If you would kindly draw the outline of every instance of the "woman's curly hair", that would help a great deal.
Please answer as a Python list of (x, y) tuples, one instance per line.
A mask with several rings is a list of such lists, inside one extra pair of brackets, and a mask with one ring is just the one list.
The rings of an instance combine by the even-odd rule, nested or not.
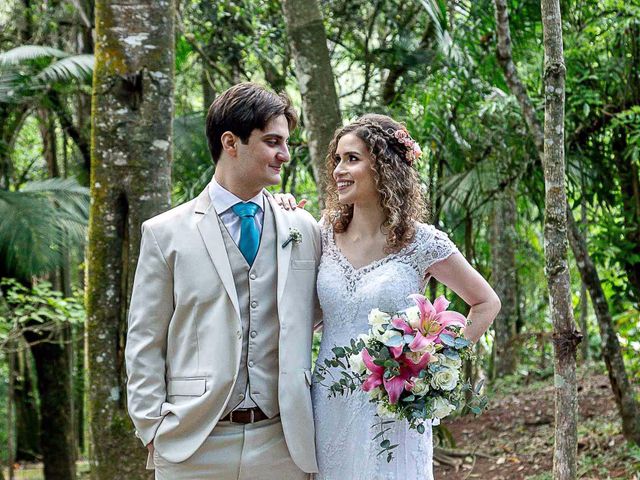
[(407, 131), (404, 126), (387, 116), (378, 114), (365, 114), (348, 125), (337, 130), (330, 144), (326, 162), (326, 201), (325, 220), (331, 224), (335, 232), (340, 233), (346, 230), (353, 216), (353, 206), (339, 203), (336, 183), (333, 179), (333, 172), (335, 168), (337, 147), (341, 138), (348, 134), (354, 134), (364, 142), (367, 147), (372, 160), (372, 167), (382, 209), (385, 219), (382, 225), (382, 231), (387, 235), (387, 244), (385, 249), (387, 253), (395, 252), (403, 248), (413, 240), (415, 233), (415, 222), (423, 219), (425, 212), (425, 205), (417, 172), (411, 165), (411, 148), (394, 135), (397, 130)]

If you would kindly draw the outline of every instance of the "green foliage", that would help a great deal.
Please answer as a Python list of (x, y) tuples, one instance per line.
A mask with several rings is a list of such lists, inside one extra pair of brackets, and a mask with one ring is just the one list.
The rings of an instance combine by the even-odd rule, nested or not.
[(5, 307), (0, 312), (0, 345), (3, 349), (7, 347), (7, 342), (12, 339), (16, 340), (27, 330), (50, 335), (51, 339), (55, 340), (55, 334), (66, 324), (83, 324), (85, 317), (82, 292), (77, 289), (72, 297), (65, 298), (61, 292), (52, 289), (51, 284), (47, 282), (40, 282), (29, 289), (14, 279), (4, 277), (0, 282), (0, 287), (3, 293), (2, 301)]
[(5, 52), (0, 53), (0, 103), (17, 103), (30, 102), (42, 95), (47, 93), (48, 89), (66, 87), (75, 84), (89, 83), (93, 74), (94, 60), (93, 55), (72, 55), (50, 47), (34, 45), (24, 45)]
[(13, 192), (0, 190), (0, 254), (0, 271), (4, 271), (6, 275), (24, 278), (49, 272), (63, 263), (64, 252), (74, 248), (80, 248), (84, 243), (88, 219), (89, 197), (88, 189), (80, 186), (72, 179), (55, 178), (25, 184), (20, 191)]

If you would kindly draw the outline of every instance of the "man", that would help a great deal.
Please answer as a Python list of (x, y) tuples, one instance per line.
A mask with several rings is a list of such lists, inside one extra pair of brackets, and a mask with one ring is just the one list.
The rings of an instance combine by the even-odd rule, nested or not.
[(298, 119), (287, 97), (246, 82), (226, 91), (214, 101), (208, 112), (206, 130), (209, 147), (216, 169), (212, 181), (197, 198), (145, 222), (131, 302), (126, 350), (129, 411), (141, 440), (149, 449), (148, 467), (155, 467), (157, 479), (276, 480), (309, 478), (309, 472), (317, 472), (310, 392), (312, 326), (317, 321), (316, 272), (321, 253), (319, 229), (314, 219), (302, 209), (283, 213), (264, 187), (279, 184), (281, 168), (289, 159), (287, 140)]

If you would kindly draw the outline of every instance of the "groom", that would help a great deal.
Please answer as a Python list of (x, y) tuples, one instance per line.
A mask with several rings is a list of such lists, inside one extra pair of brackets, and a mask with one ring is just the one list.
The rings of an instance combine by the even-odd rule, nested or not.
[(198, 198), (144, 222), (141, 246), (131, 301), (126, 353), (129, 411), (139, 437), (149, 450), (148, 467), (156, 469), (156, 479), (276, 480), (309, 478), (309, 472), (316, 472), (313, 417), (310, 397), (312, 328), (318, 312), (315, 285), (320, 253), (319, 227), (306, 211), (282, 212), (264, 187), (279, 184), (281, 167), (290, 159), (287, 141), (298, 120), (288, 98), (246, 82), (228, 89), (211, 104), (206, 121), (206, 134), (215, 169), (214, 177)]

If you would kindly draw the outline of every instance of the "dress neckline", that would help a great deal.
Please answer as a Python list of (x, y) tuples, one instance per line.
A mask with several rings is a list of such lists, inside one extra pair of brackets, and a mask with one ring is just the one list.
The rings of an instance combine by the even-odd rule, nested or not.
[(335, 254), (339, 263), (348, 268), (353, 274), (365, 274), (371, 271), (404, 253), (417, 242), (419, 229), (416, 227), (416, 228), (413, 240), (396, 252), (390, 253), (379, 259), (371, 262), (360, 267), (355, 267), (337, 245), (335, 241), (335, 233), (333, 228), (329, 225), (328, 233), (329, 245)]

